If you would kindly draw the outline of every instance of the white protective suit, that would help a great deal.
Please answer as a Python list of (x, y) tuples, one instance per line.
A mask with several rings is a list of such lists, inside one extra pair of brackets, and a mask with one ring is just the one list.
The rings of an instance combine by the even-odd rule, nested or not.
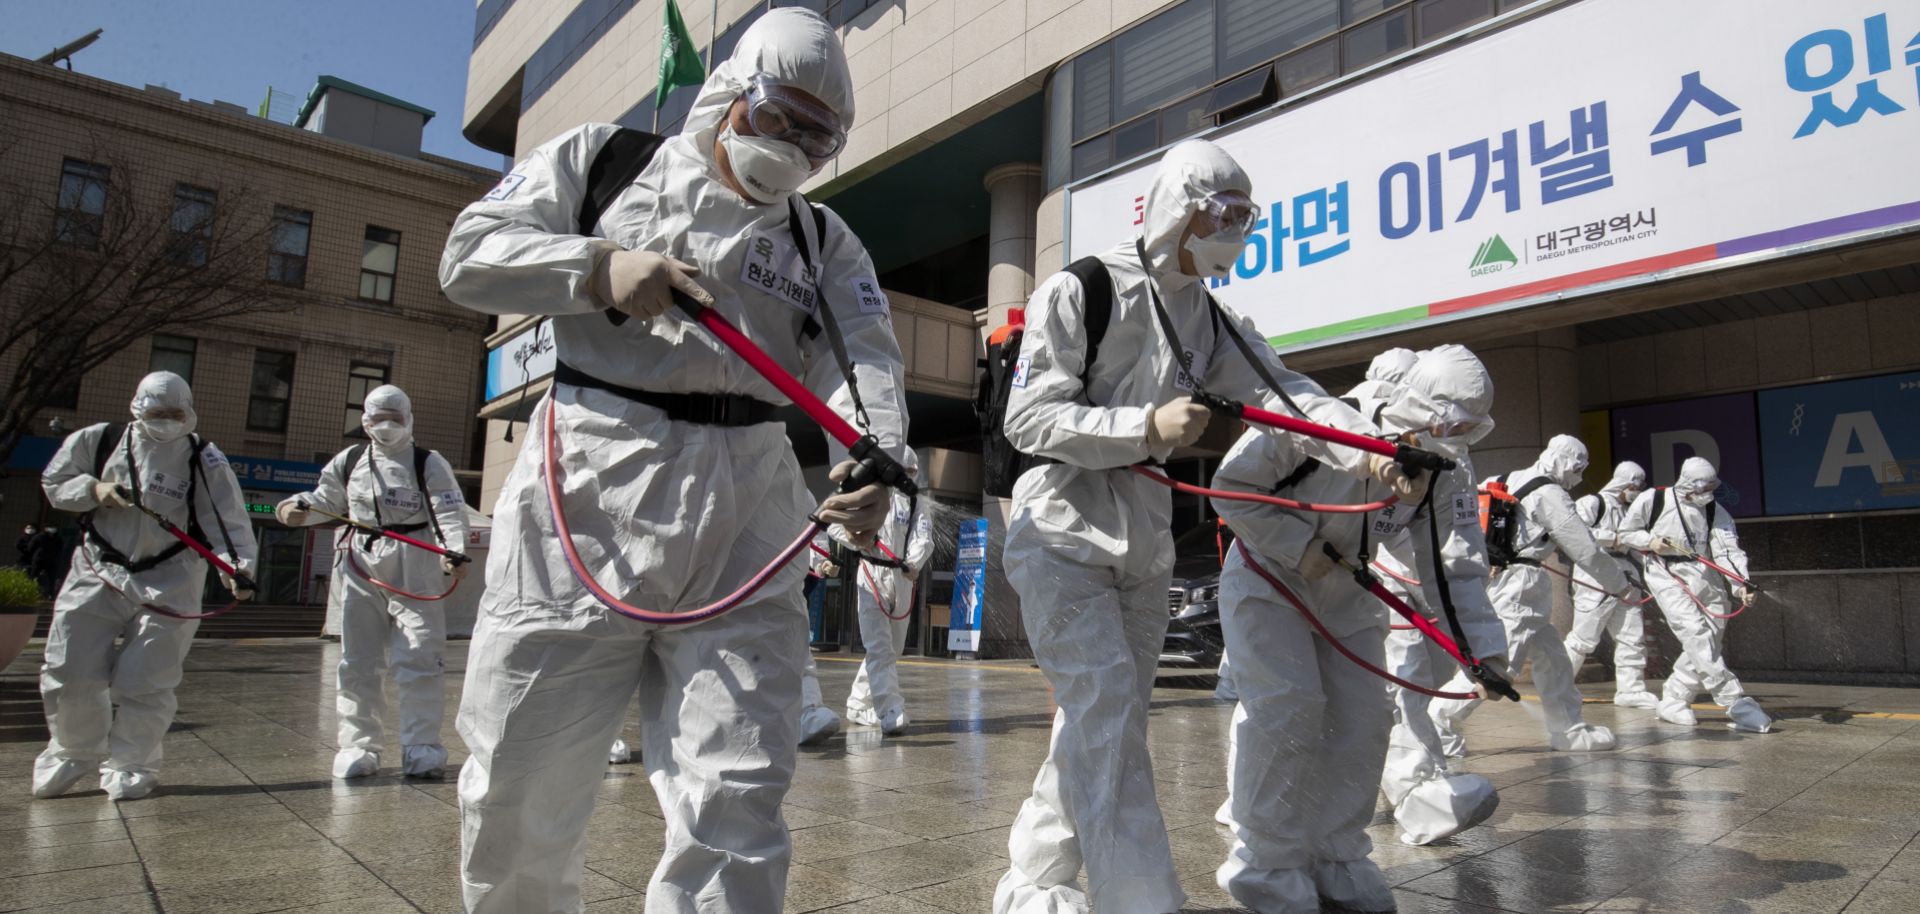
[[(803, 626), (801, 650), (804, 656), (801, 709), (798, 724), (798, 744), (803, 746), (816, 745), (828, 739), (840, 730), (842, 720), (832, 709), (825, 707), (818, 679), (816, 661), (812, 653), (810, 631)], [(830, 558), (808, 549), (808, 580), (815, 582), (812, 586), (823, 586), (828, 568), (836, 568)], [(829, 549), (829, 535), (824, 531), (815, 537), (813, 544), (823, 550)]]
[[(1692, 727), (1697, 721), (1690, 704), (1702, 690), (1729, 713), (1731, 729), (1762, 733), (1770, 729), (1770, 718), (1750, 696), (1727, 665), (1723, 651), (1727, 619), (1739, 605), (1739, 586), (1715, 571), (1682, 555), (1659, 555), (1664, 540), (1675, 546), (1664, 551), (1704, 556), (1744, 578), (1748, 576), (1748, 556), (1740, 547), (1733, 517), (1713, 503), (1712, 495), (1719, 482), (1715, 468), (1703, 458), (1691, 457), (1683, 462), (1680, 477), (1670, 491), (1651, 489), (1637, 496), (1620, 523), (1620, 543), (1639, 554), (1646, 583), (1683, 650), (1664, 686), (1657, 712), (1663, 721)], [(1656, 518), (1654, 502), (1662, 502)]]
[[(397, 589), (425, 596), (440, 595), (452, 584), (440, 556), (388, 538), (375, 538), (343, 527), (336, 533), (331, 586), (341, 590), (341, 657), (337, 671), (338, 746), (331, 773), (340, 778), (374, 775), (383, 746), (384, 674), (390, 664), (398, 693), (403, 774), (416, 777), (438, 777), (448, 758), (440, 737), (444, 705), (445, 612), (441, 602), (408, 598), (371, 583), (369, 576)], [(283, 522), (296, 517), (300, 504), (464, 553), (467, 539), (464, 501), (450, 464), (437, 452), (427, 453), (424, 479), (416, 480), (411, 402), (400, 388), (386, 384), (367, 393), (361, 423), (371, 432), (375, 415), (400, 415), (405, 434), (389, 443), (374, 439), (338, 453), (322, 470), (317, 489), (283, 499), (277, 508)], [(311, 512), (303, 518), (305, 524), (329, 523), (327, 518)]]
[(1389, 399), (1419, 358), (1417, 353), (1405, 348), (1391, 348), (1377, 355), (1371, 360), (1363, 381), (1348, 391), (1347, 399), (1358, 400), (1384, 401)]
[[(779, 808), (794, 770), (806, 623), (800, 588), (804, 565), (788, 564), (757, 593), (723, 616), (680, 628), (642, 624), (605, 609), (577, 582), (557, 543), (543, 478), (546, 413), (555, 411), (564, 490), (561, 505), (585, 567), (622, 599), (656, 610), (691, 609), (721, 598), (765, 566), (802, 530), (813, 507), (783, 424), (711, 425), (668, 420), (660, 410), (595, 387), (559, 384), (533, 415), (528, 439), (498, 498), (487, 582), (457, 725), (471, 753), (460, 775), (464, 898), (470, 914), (579, 912), (587, 820), (624, 704), (639, 690), (642, 753), (665, 820), (665, 851), (645, 895), (648, 912), (779, 911), (792, 849)], [(595, 124), (575, 129), (532, 151), (487, 198), (468, 207), (454, 224), (440, 270), (443, 288), (454, 301), (484, 312), (551, 314), (559, 361), (602, 382), (649, 391), (747, 395), (775, 404), (787, 399), (716, 338), (677, 311), (613, 326), (589, 288), (597, 258), (617, 247), (666, 254), (697, 267), (717, 310), (846, 417), (852, 400), (824, 336), (803, 335), (804, 311), (745, 273), (792, 277), (777, 289), (798, 295), (823, 289), (843, 328), (875, 437), (896, 457), (904, 444), (903, 369), (887, 306), (862, 245), (841, 220), (828, 213), (815, 287), (799, 268), (787, 203), (755, 206), (723, 184), (713, 153), (722, 118), (757, 73), (816, 97), (852, 125), (853, 87), (838, 38), (818, 14), (783, 7), (761, 17), (705, 82), (682, 133), (667, 140), (632, 184), (611, 201), (594, 237), (581, 237), (576, 221), (591, 163), (615, 127)], [(845, 450), (828, 439), (832, 461)]]
[[(1131, 240), (1098, 256), (1113, 278), (1111, 318), (1094, 364), (1086, 367), (1085, 296), (1080, 282), (1066, 271), (1050, 277), (1031, 296), (1021, 354), (1022, 378), (1014, 383), (1006, 416), (1007, 439), (1019, 450), (1061, 461), (1029, 469), (1016, 483), (1004, 557), (1033, 650), (1058, 702), (1051, 748), (1009, 837), (1011, 867), (995, 891), (995, 914), (1086, 911), (1089, 902), (1103, 914), (1164, 914), (1183, 902), (1154, 788), (1146, 737), (1148, 707), (1168, 618), (1166, 598), (1173, 563), (1170, 491), (1128, 470), (1134, 462), (1171, 456), (1171, 443), (1148, 444), (1150, 412), (1192, 390), (1149, 304), (1148, 282), (1155, 283), (1198, 377), (1208, 390), (1277, 410), (1286, 409), (1210, 318), (1203, 282), (1179, 270), (1177, 253), (1189, 218), (1211, 193), (1250, 190), (1250, 179), (1229, 156), (1208, 142), (1189, 140), (1170, 148), (1158, 165), (1146, 197), (1143, 233), (1152, 275), (1144, 273)], [(1326, 396), (1312, 381), (1285, 368), (1248, 321), (1226, 311), (1227, 318), (1302, 407)], [(1303, 439), (1298, 447), (1334, 468), (1362, 474), (1367, 463), (1361, 453)], [(1352, 410), (1333, 406), (1328, 418), (1358, 432), (1371, 428)], [(1087, 893), (1077, 887), (1083, 864), (1089, 877)]]
[[(131, 406), (135, 420), (116, 438), (104, 440), (113, 427), (100, 423), (70, 434), (45, 469), (41, 487), (55, 510), (84, 513), (92, 530), (75, 549), (70, 572), (56, 598), (41, 675), (41, 691), (51, 740), (34, 764), (33, 793), (41, 797), (59, 796), (89, 771), (98, 770), (101, 786), (115, 799), (137, 799), (157, 787), (163, 740), (177, 708), (175, 693), (198, 621), (176, 619), (140, 609), (143, 602), (183, 613), (201, 613), (208, 563), (184, 547), (170, 558), (136, 574), (106, 558), (106, 544), (134, 563), (154, 558), (181, 544), (137, 508), (103, 506), (96, 492), (96, 483), (114, 483), (185, 531), (197, 524), (206, 545), (248, 576), (256, 565), (257, 545), (237, 479), (223, 453), (211, 443), (201, 442), (196, 461), (192, 394), (185, 380), (170, 372), (154, 372), (141, 380)], [(170, 429), (142, 418), (155, 411), (182, 412), (185, 419)], [(96, 476), (96, 459), (103, 444), (112, 450)]]
[[(1363, 530), (1372, 516), (1302, 512), (1216, 497), (1212, 503), (1236, 533), (1236, 546), (1226, 558), (1220, 586), (1222, 626), (1240, 697), (1234, 713), (1229, 778), (1233, 846), (1217, 874), (1218, 884), (1242, 904), (1259, 912), (1318, 912), (1321, 898), (1361, 911), (1393, 911), (1392, 887), (1368, 856), (1373, 844), (1366, 833), (1387, 748), (1391, 712), (1383, 681), (1339, 653), (1276, 588), (1246, 564), (1241, 547), (1249, 549), (1266, 572), (1283, 581), (1346, 649), (1382, 667), (1389, 610), (1337, 566), (1309, 578), (1298, 569), (1329, 561), (1318, 552), (1328, 542), (1352, 562), (1361, 555)], [(1214, 477), (1213, 487), (1334, 504), (1368, 502), (1383, 488), (1323, 467), (1301, 470), (1308, 463), (1293, 437), (1249, 431), (1230, 450)], [(1298, 472), (1308, 474), (1282, 490), (1276, 486)]]
[(847, 719), (855, 724), (877, 726), (887, 735), (902, 733), (909, 723), (897, 672), (897, 661), (904, 649), (914, 607), (916, 580), (933, 551), (931, 511), (925, 510), (924, 496), (910, 497), (894, 491), (889, 516), (877, 536), (907, 567), (901, 570), (862, 560), (857, 581), (858, 611), (862, 640), (866, 652), (847, 699)]
[[(1615, 705), (1653, 711), (1659, 701), (1645, 688), (1646, 659), (1644, 621), (1641, 605), (1601, 591), (1601, 585), (1582, 568), (1575, 567), (1572, 596), (1576, 616), (1566, 640), (1569, 663), (1576, 676), (1589, 655), (1598, 648), (1603, 632), (1614, 641)], [(1634, 497), (1647, 486), (1647, 472), (1636, 463), (1627, 460), (1617, 465), (1611, 478), (1599, 493), (1582, 497), (1574, 502), (1581, 521), (1591, 529), (1596, 542), (1614, 559), (1614, 564), (1638, 586), (1638, 568), (1627, 558), (1627, 550), (1619, 542), (1619, 523)]]
[[(1506, 632), (1487, 594), (1488, 569), (1469, 447), (1492, 431), (1493, 384), (1484, 366), (1466, 347), (1450, 344), (1423, 352), (1384, 401), (1361, 399), (1362, 414), (1377, 415), (1382, 432), (1420, 435), (1423, 444), (1445, 450), (1460, 466), (1435, 478), (1431, 499), (1397, 535), (1389, 517), (1376, 557), (1383, 584), (1451, 636), (1438, 583), (1443, 577), (1468, 648), (1487, 665), (1504, 669)], [(1394, 718), (1380, 788), (1392, 807), (1402, 843), (1424, 846), (1483, 822), (1497, 807), (1498, 797), (1490, 781), (1478, 774), (1450, 771), (1431, 705), (1444, 701), (1390, 685)], [(1387, 669), (1403, 679), (1445, 691), (1472, 692), (1475, 686), (1456, 660), (1415, 629), (1390, 632), (1386, 640)], [(1471, 429), (1455, 438), (1436, 440), (1426, 437), (1444, 415)], [(1408, 510), (1396, 505), (1392, 515)]]
[[(1560, 581), (1538, 563), (1551, 559), (1556, 549), (1612, 594), (1630, 593), (1631, 582), (1610, 555), (1597, 544), (1591, 530), (1579, 518), (1568, 490), (1578, 485), (1588, 463), (1587, 449), (1580, 439), (1556, 434), (1533, 465), (1506, 475), (1507, 489), (1516, 496), (1535, 479), (1547, 480), (1522, 497), (1513, 539), (1519, 561), (1496, 571), (1489, 593), (1507, 629), (1509, 667), (1515, 670), (1532, 661), (1532, 681), (1539, 694), (1550, 747), (1559, 751), (1592, 751), (1614, 749), (1615, 739), (1609, 728), (1584, 722), (1581, 711), (1582, 698), (1574, 682), (1564, 642), (1550, 620), (1554, 592)], [(1450, 729), (1455, 735), (1466, 713), (1449, 716)]]

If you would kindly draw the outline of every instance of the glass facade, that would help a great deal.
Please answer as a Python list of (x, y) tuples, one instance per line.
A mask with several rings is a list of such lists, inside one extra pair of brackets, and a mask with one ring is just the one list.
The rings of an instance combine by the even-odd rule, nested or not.
[(1048, 189), (1099, 173), (1115, 165), (1242, 116), (1523, 5), (1533, 0), (1185, 0), (1089, 49), (1057, 68), (1049, 79), (1045, 176)]

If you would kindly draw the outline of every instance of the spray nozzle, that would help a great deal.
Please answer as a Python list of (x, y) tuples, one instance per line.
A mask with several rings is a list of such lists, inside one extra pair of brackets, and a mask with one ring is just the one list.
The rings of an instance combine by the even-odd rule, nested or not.
[(910, 497), (920, 492), (911, 472), (893, 456), (880, 447), (876, 438), (870, 434), (860, 437), (849, 450), (849, 457), (859, 464), (840, 485), (839, 492), (852, 492), (877, 481)]
[(1396, 443), (1393, 459), (1404, 467), (1417, 470), (1424, 470), (1435, 473), (1453, 470), (1457, 465), (1455, 461), (1440, 454), (1403, 443)]
[(1239, 419), (1243, 417), (1245, 406), (1241, 403), (1204, 390), (1197, 390), (1189, 397), (1193, 402), (1202, 406), (1219, 415), (1230, 418)]
[(1521, 701), (1521, 696), (1508, 679), (1477, 659), (1465, 669), (1469, 676), (1491, 693), (1515, 702)]

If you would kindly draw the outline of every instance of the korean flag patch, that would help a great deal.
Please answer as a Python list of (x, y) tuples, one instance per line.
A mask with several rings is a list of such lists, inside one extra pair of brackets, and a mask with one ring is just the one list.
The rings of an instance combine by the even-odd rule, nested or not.
[(1013, 387), (1023, 388), (1027, 387), (1030, 370), (1030, 357), (1021, 357), (1016, 361), (1011, 383)]
[(516, 173), (509, 173), (503, 177), (497, 185), (482, 198), (487, 201), (498, 201), (505, 200), (515, 192), (526, 180), (526, 176)]

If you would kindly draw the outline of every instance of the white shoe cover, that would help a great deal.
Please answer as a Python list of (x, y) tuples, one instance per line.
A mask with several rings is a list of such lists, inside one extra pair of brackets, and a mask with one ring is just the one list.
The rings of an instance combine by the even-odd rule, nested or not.
[(1660, 699), (1648, 690), (1616, 692), (1613, 703), (1617, 706), (1643, 710), (1657, 710)]
[(1739, 732), (1762, 733), (1770, 732), (1772, 719), (1752, 697), (1741, 697), (1726, 709), (1730, 720), (1727, 728)]
[(882, 712), (879, 719), (879, 725), (883, 734), (890, 736), (898, 735), (904, 733), (910, 724), (910, 720), (904, 709), (891, 708)]
[(1237, 831), (1239, 827), (1237, 821), (1233, 819), (1231, 807), (1232, 801), (1230, 794), (1216, 810), (1214, 817), (1216, 823), (1231, 830)]
[(1660, 720), (1672, 724), (1691, 727), (1697, 725), (1697, 717), (1688, 704), (1678, 701), (1663, 699), (1658, 705), (1656, 711)]
[(1323, 910), (1353, 912), (1361, 914), (1388, 914), (1397, 910), (1397, 905), (1389, 882), (1376, 864), (1368, 858), (1349, 861), (1316, 861), (1311, 870)]
[(444, 779), (448, 755), (445, 747), (438, 745), (403, 746), (403, 773), (406, 777), (431, 780)]
[(332, 773), (335, 778), (349, 779), (372, 776), (378, 772), (379, 764), (377, 755), (359, 748), (346, 748), (337, 752), (333, 762)]
[(151, 772), (129, 771), (114, 769), (105, 769), (101, 776), (101, 787), (113, 801), (138, 800), (151, 794), (158, 786), (157, 776)]
[(610, 747), (608, 754), (608, 764), (625, 764), (631, 760), (631, 751), (624, 739), (615, 738)]
[(1049, 886), (1032, 885), (1015, 865), (1006, 872), (997, 885), (991, 910), (997, 914), (1091, 914), (1091, 902), (1076, 880), (1071, 883)]
[(1317, 914), (1321, 910), (1319, 894), (1312, 875), (1307, 868), (1264, 870), (1248, 867), (1245, 859), (1246, 847), (1237, 845), (1230, 852), (1227, 860), (1216, 872), (1216, 884), (1242, 905), (1255, 911), (1279, 914)]
[(1415, 846), (1427, 845), (1474, 827), (1489, 818), (1498, 808), (1500, 798), (1491, 782), (1479, 774), (1461, 773), (1425, 781), (1414, 787), (1395, 810), (1394, 817), (1401, 830), (1400, 840), (1404, 844)]
[(816, 705), (804, 709), (801, 716), (799, 730), (800, 734), (799, 745), (808, 746), (819, 744), (830, 738), (840, 730), (842, 720), (830, 710)]
[(97, 766), (70, 759), (66, 759), (49, 765), (39, 760), (35, 762), (31, 793), (33, 797), (43, 799), (51, 798), (63, 795), (91, 771), (97, 770)]
[(1593, 724), (1580, 723), (1572, 725), (1565, 733), (1550, 734), (1550, 746), (1557, 751), (1575, 751), (1580, 752), (1613, 750), (1617, 743), (1614, 734), (1606, 727)]
[(845, 719), (849, 723), (861, 726), (877, 726), (880, 722), (877, 713), (871, 709), (857, 709), (850, 707), (846, 711)]

